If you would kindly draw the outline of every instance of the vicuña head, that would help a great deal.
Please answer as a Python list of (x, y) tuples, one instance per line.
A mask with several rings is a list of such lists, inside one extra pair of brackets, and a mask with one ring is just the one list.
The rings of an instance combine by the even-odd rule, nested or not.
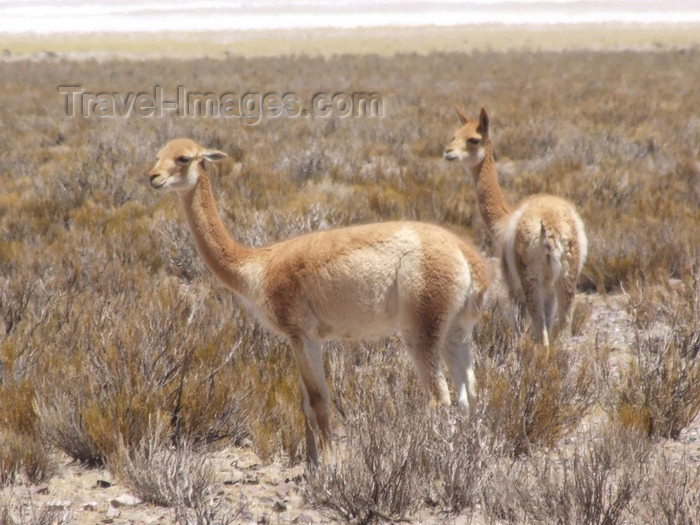
[(167, 144), (158, 154), (158, 160), (150, 175), (151, 185), (158, 190), (173, 190), (178, 193), (200, 254), (214, 274), (237, 295), (263, 325), (286, 338), (291, 346), (301, 378), (308, 458), (315, 463), (318, 459), (314, 433), (319, 433), (322, 444), (328, 442), (330, 435), (330, 414), (329, 395), (323, 368), (322, 341), (326, 339), (375, 339), (398, 332), (414, 360), (419, 377), (432, 398), (438, 403), (450, 404), (450, 395), (442, 368), (443, 362), (453, 379), (458, 403), (465, 408), (474, 408), (475, 382), (471, 349), (471, 331), (478, 317), (488, 279), (484, 259), (469, 241), (434, 225), (415, 222), (394, 222), (354, 226), (334, 230), (311, 233), (259, 249), (243, 247), (230, 237), (218, 214), (208, 175), (210, 166), (226, 157), (224, 153), (203, 147), (189, 139), (178, 139)]
[(454, 136), (452, 141), (445, 150), (444, 157), (448, 160), (454, 160), (465, 161), (470, 168), (475, 167), (485, 160), (486, 155), (485, 146), (485, 141), (488, 137), (488, 132), (489, 120), (485, 110), (483, 108), (479, 120), (471, 121), (468, 118), (459, 108), (455, 108), (463, 125), (455, 131)]
[(480, 213), (496, 244), (503, 270), (511, 295), (522, 308), (526, 308), (531, 317), (534, 339), (548, 346), (552, 339), (570, 326), (577, 280), (586, 258), (587, 242), (583, 224), (573, 205), (569, 201), (552, 195), (540, 194), (528, 197), (511, 208), (506, 202), (500, 189), (489, 131), (489, 118), (486, 110), (482, 108), (478, 119), (471, 119), (456, 107), (461, 124), (444, 153), (444, 159), (464, 161), (471, 173), (475, 186)]
[(224, 153), (219, 151), (206, 149), (190, 139), (174, 139), (158, 152), (158, 162), (149, 174), (152, 187), (159, 190), (186, 191), (193, 189), (199, 177), (204, 161), (219, 162), (228, 156)]

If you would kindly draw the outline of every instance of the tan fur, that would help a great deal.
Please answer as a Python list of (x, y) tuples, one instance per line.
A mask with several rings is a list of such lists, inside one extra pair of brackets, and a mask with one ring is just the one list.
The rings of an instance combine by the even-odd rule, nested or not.
[(492, 142), (488, 135), (489, 121), (486, 111), (482, 108), (479, 120), (471, 120), (457, 108), (462, 126), (456, 130), (454, 140), (447, 146), (444, 157), (448, 160), (465, 160), (472, 174), (481, 215), (496, 243), (505, 278), (512, 296), (530, 315), (535, 339), (547, 346), (554, 337), (570, 326), (577, 280), (587, 255), (587, 240), (582, 222), (573, 205), (564, 199), (551, 195), (541, 194), (525, 198), (512, 208), (506, 203), (500, 188), (494, 159)]
[(330, 434), (330, 414), (329, 397), (323, 366), (321, 346), (324, 339), (374, 339), (398, 332), (415, 361), (418, 374), (433, 399), (449, 405), (450, 397), (441, 364), (442, 359), (453, 378), (460, 406), (474, 408), (475, 382), (470, 338), (473, 325), (477, 320), (488, 279), (485, 263), (481, 255), (468, 241), (434, 225), (412, 222), (396, 222), (354, 226), (328, 231), (311, 233), (259, 249), (244, 248), (230, 238), (218, 214), (207, 172), (209, 163), (226, 158), (223, 153), (206, 149), (188, 139), (176, 139), (158, 152), (158, 160), (150, 175), (153, 188), (178, 191), (199, 252), (212, 272), (237, 295), (263, 325), (289, 339), (301, 379), (309, 458), (315, 463), (318, 458), (313, 430), (320, 434), (321, 444), (328, 442)]

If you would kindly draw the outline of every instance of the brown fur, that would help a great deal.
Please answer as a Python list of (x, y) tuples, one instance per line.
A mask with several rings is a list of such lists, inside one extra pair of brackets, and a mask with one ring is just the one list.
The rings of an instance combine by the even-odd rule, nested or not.
[(226, 154), (206, 149), (189, 139), (178, 139), (167, 144), (158, 154), (158, 161), (150, 174), (152, 187), (173, 190), (179, 194), (199, 252), (216, 277), (233, 290), (265, 326), (286, 337), (291, 345), (301, 379), (308, 454), (313, 463), (318, 461), (314, 431), (319, 432), (322, 445), (330, 440), (330, 405), (322, 358), (322, 341), (329, 338), (374, 339), (398, 332), (414, 359), (419, 376), (433, 399), (440, 403), (450, 403), (450, 398), (441, 362), (445, 363), (455, 383), (459, 403), (466, 408), (475, 406), (475, 386), (470, 336), (478, 315), (488, 282), (485, 262), (478, 251), (466, 240), (434, 225), (411, 222), (397, 222), (354, 226), (328, 231), (311, 233), (259, 249), (243, 247), (231, 239), (218, 214), (207, 171), (208, 163), (222, 160)]

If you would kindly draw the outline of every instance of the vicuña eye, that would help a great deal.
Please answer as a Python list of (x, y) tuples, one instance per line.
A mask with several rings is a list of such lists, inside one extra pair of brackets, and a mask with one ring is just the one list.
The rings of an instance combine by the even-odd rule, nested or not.
[(477, 138), (469, 138), (468, 141), (470, 144), (474, 144), (475, 145), (479, 144), (480, 140)]
[(190, 162), (191, 158), (187, 156), (181, 156), (176, 159), (177, 161), (178, 162), (182, 164), (186, 164)]

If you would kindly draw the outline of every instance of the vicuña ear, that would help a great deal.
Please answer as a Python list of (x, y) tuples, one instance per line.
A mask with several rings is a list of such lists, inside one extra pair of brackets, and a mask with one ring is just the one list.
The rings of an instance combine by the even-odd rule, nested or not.
[(219, 162), (229, 156), (225, 153), (217, 150), (208, 150), (204, 152), (203, 151), (202, 155), (207, 161), (214, 162)]
[(469, 120), (468, 118), (462, 111), (459, 107), (455, 106), (455, 109), (459, 117), (462, 124), (466, 124)]
[(489, 118), (485, 108), (482, 107), (479, 118), (479, 124), (477, 128), (477, 132), (481, 133), (483, 135), (487, 135), (489, 126)]

